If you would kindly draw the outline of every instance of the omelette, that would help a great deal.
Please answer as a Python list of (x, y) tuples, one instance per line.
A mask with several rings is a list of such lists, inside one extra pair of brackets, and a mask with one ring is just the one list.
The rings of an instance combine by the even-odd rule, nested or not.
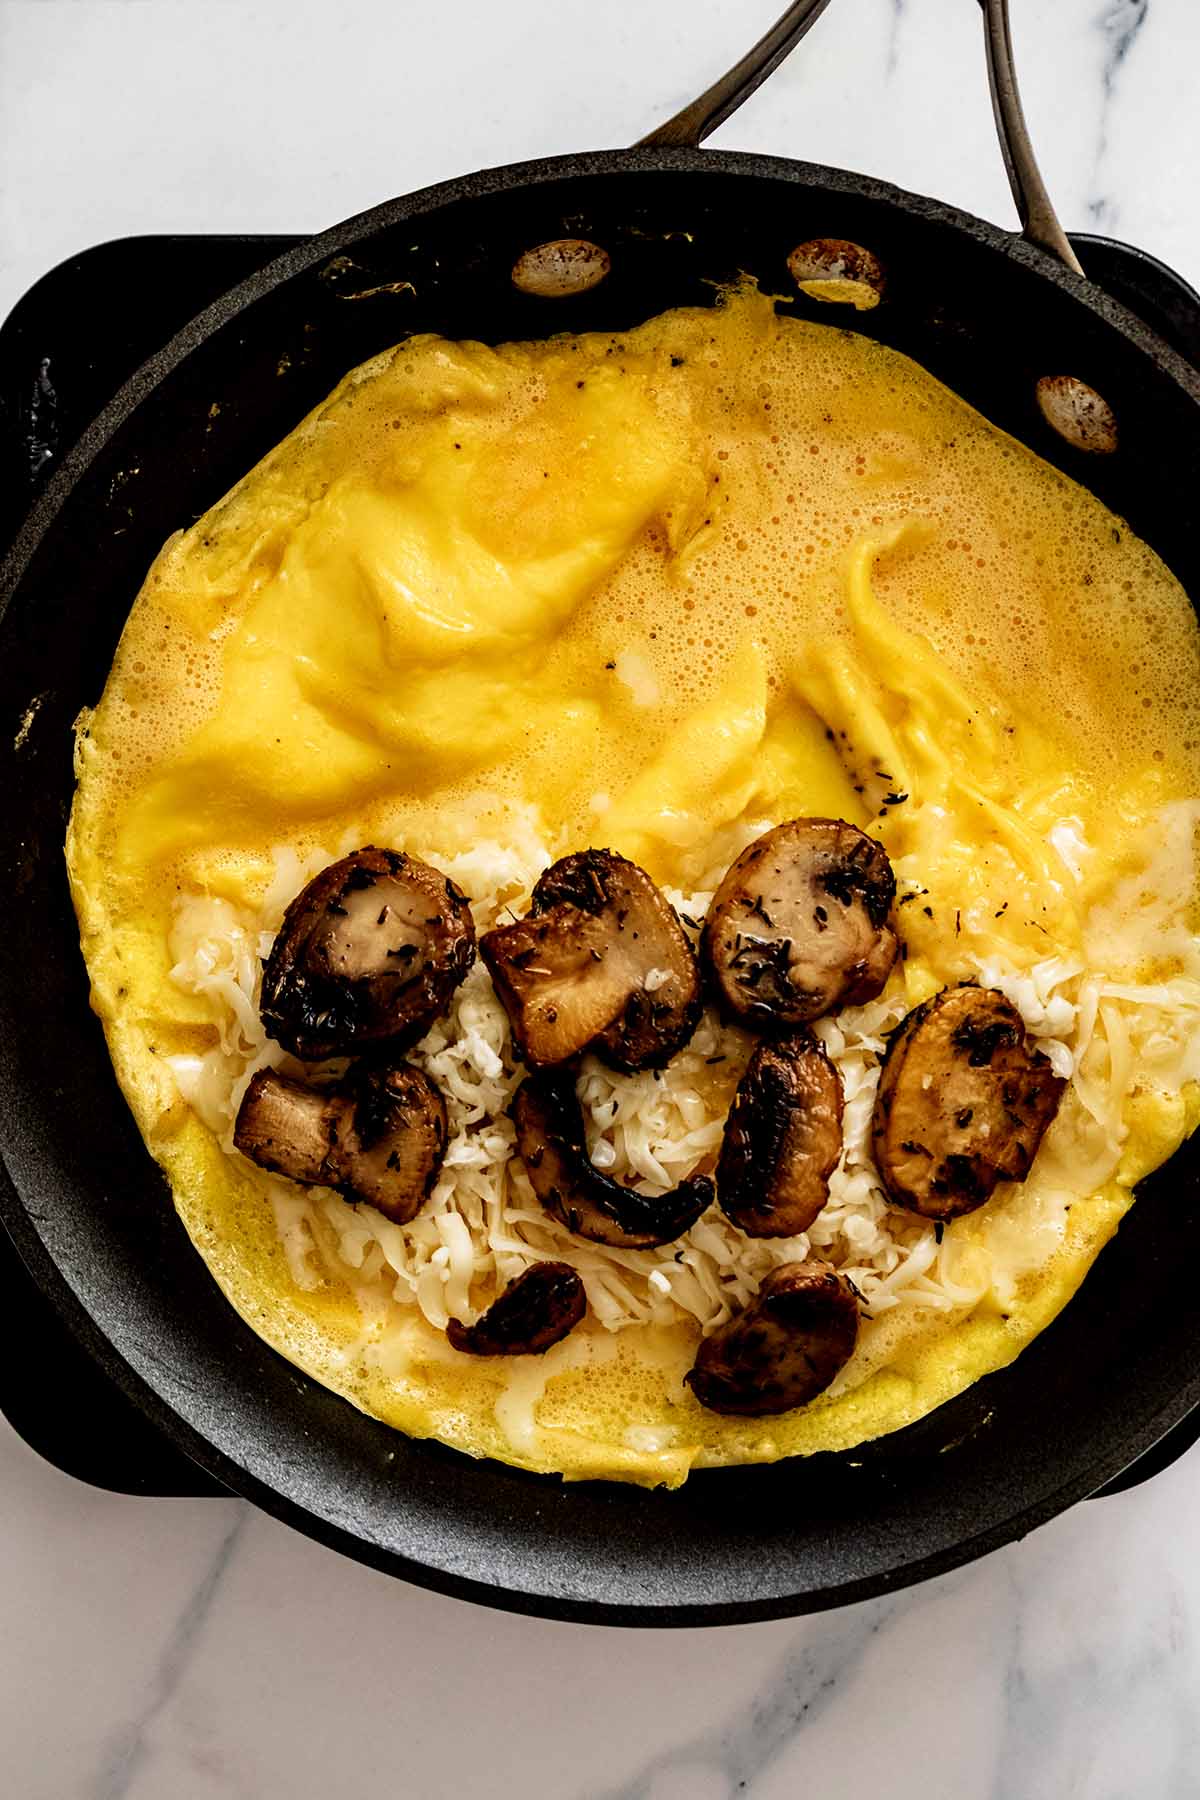
[[(692, 1469), (847, 1448), (905, 1426), (1015, 1357), (1072, 1297), (1147, 1173), (1167, 1159), (1200, 1119), (1200, 922), (1195, 887), (1200, 791), (1200, 637), (1188, 596), (1124, 522), (893, 349), (799, 317), (747, 286), (627, 331), (491, 347), (416, 336), (361, 366), (219, 503), (165, 545), (133, 605), (101, 700), (77, 724), (77, 791), (65, 847), (84, 955), (118, 1079), (196, 1249), (235, 1309), (277, 1352), (395, 1429), (536, 1471), (678, 1486)], [(403, 865), (443, 890), (482, 946), (430, 992), (400, 1078), (425, 1109), (423, 1184), (409, 1217), (345, 1176), (346, 1121), (377, 1092), (336, 1033), (288, 1028), (278, 959), (296, 936), (299, 899), (370, 848), (364, 888)], [(760, 1035), (761, 999), (714, 983), (733, 874), (801, 828), (851, 841), (888, 872), (874, 977), (830, 989), (787, 1046)], [(598, 1011), (581, 1052), (541, 1074), (515, 934), (571, 897), (563, 870), (646, 902), (662, 947), (641, 974), (644, 1023), (669, 1014), (677, 970), (713, 966), (676, 1008), (668, 1055), (614, 1055)], [(939, 1090), (908, 1053), (932, 1019), (981, 995), (1039, 1077), (1042, 1111), (1018, 1162), (997, 1163), (970, 1203), (936, 1204), (884, 1130), (899, 1087)], [(714, 1355), (802, 1270), (817, 1268), (839, 1294), (820, 1391), (765, 1415), (715, 1404)], [(826, 1095), (826, 1138), (805, 1142), (810, 1181), (767, 1220), (743, 1117), (761, 1087)], [(578, 1183), (670, 1228), (616, 1231), (558, 1203), (522, 1133), (537, 1128), (570, 1142)], [(288, 1164), (252, 1140), (246, 1110), (271, 1095), (320, 1113), (317, 1150)], [(533, 1272), (561, 1326), (505, 1355), (500, 1300)]]

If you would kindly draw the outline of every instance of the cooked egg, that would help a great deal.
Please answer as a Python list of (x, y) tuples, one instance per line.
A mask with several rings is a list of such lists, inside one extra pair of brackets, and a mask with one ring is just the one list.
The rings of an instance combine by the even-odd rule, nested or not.
[[(624, 332), (493, 348), (418, 337), (364, 365), (207, 515), (167, 543), (134, 604), (101, 701), (81, 722), (68, 858), (85, 956), (119, 1079), (195, 1244), (235, 1307), (268, 1342), (355, 1403), (402, 1429), (538, 1469), (677, 1484), (691, 1467), (844, 1447), (906, 1424), (1016, 1354), (1071, 1296), (1130, 1202), (1132, 1182), (1170, 1155), (1198, 1118), (1200, 984), (1195, 877), (1200, 788), (1200, 637), (1188, 598), (1158, 558), (1097, 500), (991, 425), (902, 354), (832, 326), (795, 320), (749, 288)], [(646, 1252), (644, 1318), (598, 1315), (543, 1356), (498, 1362), (457, 1356), (434, 1321), (478, 1304), (478, 1242), (452, 1201), (439, 1214), (437, 1247), (412, 1263), (402, 1227), (348, 1209), (336, 1215), (228, 1153), (221, 1110), (263, 1049), (252, 999), (258, 963), (301, 870), (368, 842), (403, 847), (443, 865), (473, 855), (493, 872), (489, 904), (526, 892), (519, 839), (532, 833), (553, 854), (602, 842), (680, 893), (697, 894), (763, 825), (805, 815), (847, 819), (878, 836), (896, 869), (905, 960), (893, 975), (881, 1020), (964, 978), (1003, 987), (1072, 1084), (1029, 1178), (938, 1235), (896, 1222), (905, 1282), (884, 1271), (852, 1364), (813, 1404), (768, 1423), (707, 1414), (681, 1386), (699, 1337), (701, 1269)], [(680, 1104), (700, 1127), (733, 1092), (723, 1049)], [(850, 1053), (872, 1064), (868, 1019)], [(203, 908), (203, 947), (184, 927)]]

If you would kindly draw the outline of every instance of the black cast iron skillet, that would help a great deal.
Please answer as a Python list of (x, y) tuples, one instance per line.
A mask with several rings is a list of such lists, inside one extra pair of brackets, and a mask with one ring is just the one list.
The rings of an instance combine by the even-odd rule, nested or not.
[[(807, 237), (840, 236), (870, 247), (888, 273), (886, 304), (838, 322), (905, 350), (997, 423), (1091, 488), (1159, 551), (1191, 593), (1200, 594), (1193, 510), (1200, 469), (1200, 378), (1128, 311), (1037, 247), (948, 207), (848, 173), (781, 159), (659, 145), (490, 170), (378, 207), (287, 253), (206, 310), (135, 376), (82, 439), (36, 505), (4, 570), (0, 756), (6, 812), (0, 859), (6, 902), (0, 945), (0, 1144), (7, 1173), (0, 1210), (32, 1273), (103, 1366), (173, 1441), (222, 1482), (293, 1525), (363, 1561), (437, 1589), (512, 1609), (615, 1624), (693, 1624), (743, 1621), (827, 1607), (889, 1590), (964, 1562), (1022, 1534), (1112, 1478), (1200, 1402), (1200, 1323), (1179, 1282), (1200, 1256), (1199, 1157), (1190, 1145), (1145, 1185), (1138, 1205), (1064, 1314), (1010, 1368), (987, 1378), (916, 1426), (852, 1453), (695, 1476), (675, 1495), (600, 1483), (568, 1486), (408, 1440), (357, 1412), (267, 1349), (224, 1301), (187, 1239), (120, 1096), (88, 998), (60, 849), (72, 793), (71, 720), (99, 695), (126, 612), (161, 541), (212, 503), (355, 363), (417, 329), (502, 341), (565, 329), (624, 328), (671, 305), (712, 303), (712, 283), (746, 270), (781, 293), (789, 250)], [(1048, 430), (1033, 400), (1037, 377), (1066, 371), (1095, 385), (1115, 410), (1121, 433), (1115, 454), (1085, 459)], [(565, 234), (593, 239), (612, 255), (612, 274), (592, 291), (552, 303), (517, 292), (508, 273), (522, 250)]]

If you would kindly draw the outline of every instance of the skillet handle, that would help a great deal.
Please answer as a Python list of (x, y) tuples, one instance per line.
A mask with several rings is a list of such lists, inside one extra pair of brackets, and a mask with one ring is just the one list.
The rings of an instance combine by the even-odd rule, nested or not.
[(1026, 239), (1046, 249), (1072, 271), (1083, 276), (1084, 271), (1060, 223), (1037, 165), (1022, 107), (1016, 73), (1007, 0), (979, 0), (983, 11), (988, 72), (993, 111), (1008, 178)]
[(1187, 1415), (1150, 1449), (1142, 1454), (1126, 1469), (1092, 1494), (1089, 1498), (1103, 1498), (1124, 1492), (1137, 1486), (1168, 1468), (1193, 1447), (1200, 1436), (1200, 1407)]
[[(1085, 274), (1060, 223), (1039, 170), (1026, 123), (1017, 82), (1007, 0), (979, 0), (984, 16), (986, 52), (993, 111), (1009, 181), (1026, 239), (1046, 249), (1074, 273)], [(830, 0), (795, 0), (739, 62), (683, 109), (639, 140), (639, 147), (681, 146), (698, 148), (774, 71), (821, 15)]]
[(724, 123), (781, 63), (826, 8), (830, 0), (795, 0), (739, 62), (707, 89), (698, 98), (637, 142), (639, 147), (673, 146), (698, 147), (717, 127)]

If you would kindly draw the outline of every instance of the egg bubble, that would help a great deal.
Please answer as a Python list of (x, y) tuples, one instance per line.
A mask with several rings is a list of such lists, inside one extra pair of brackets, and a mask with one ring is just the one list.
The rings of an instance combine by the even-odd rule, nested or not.
[[(592, 707), (568, 771), (554, 733), (531, 729), (483, 774), (520, 792), (541, 792), (550, 771), (558, 807), (582, 826), (590, 793), (623, 791), (631, 758), (653, 755), (720, 683), (748, 637), (765, 652), (773, 705), (790, 692), (790, 674), (816, 640), (854, 636), (843, 587), (846, 550), (860, 534), (916, 515), (933, 525), (920, 547), (880, 557), (874, 583), (885, 608), (901, 624), (928, 637), (964, 683), (982, 683), (1017, 715), (1032, 716), (1097, 790), (1154, 760), (1180, 792), (1200, 790), (1198, 633), (1189, 600), (1154, 552), (1091, 495), (989, 423), (906, 356), (832, 326), (738, 305), (668, 314), (620, 336), (599, 335), (477, 353), (499, 399), (481, 400), (469, 358), (459, 407), (446, 410), (444, 433), (473, 432), (517, 481), (548, 415), (595, 379), (639, 380), (688, 435), (693, 485), (651, 517), (612, 571), (567, 617), (541, 665), (547, 678)], [(110, 781), (127, 799), (220, 711), (232, 628), (264, 584), (286, 569), (289, 534), (331, 482), (345, 476), (398, 495), (420, 467), (429, 373), (459, 353), (435, 339), (415, 339), (350, 373), (341, 390), (209, 515), (164, 547), (131, 614), (109, 689), (123, 753)], [(623, 646), (636, 646), (661, 699), (632, 718), (603, 672)], [(439, 801), (450, 810), (482, 780), (478, 767), (442, 786)]]

